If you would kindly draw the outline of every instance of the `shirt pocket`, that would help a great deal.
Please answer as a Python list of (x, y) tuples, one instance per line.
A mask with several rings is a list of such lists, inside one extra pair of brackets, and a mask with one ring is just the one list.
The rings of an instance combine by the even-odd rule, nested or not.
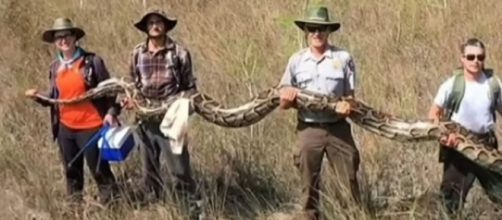
[(331, 71), (324, 72), (321, 76), (324, 80), (325, 88), (327, 92), (334, 93), (334, 95), (337, 95), (342, 96), (344, 93), (344, 75), (342, 70), (329, 70)]
[(298, 88), (304, 89), (308, 87), (313, 81), (313, 77), (311, 73), (306, 71), (302, 71), (300, 72), (299, 72), (294, 75), (296, 84)]

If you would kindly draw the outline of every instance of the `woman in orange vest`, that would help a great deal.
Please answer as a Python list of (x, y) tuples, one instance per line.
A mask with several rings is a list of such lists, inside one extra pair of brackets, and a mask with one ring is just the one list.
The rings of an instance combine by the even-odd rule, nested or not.
[[(58, 143), (63, 162), (68, 193), (70, 197), (70, 201), (77, 202), (81, 201), (84, 184), (83, 155), (78, 153), (89, 143), (93, 143), (85, 149), (84, 154), (89, 168), (99, 188), (99, 199), (106, 204), (117, 190), (115, 178), (107, 161), (101, 161), (99, 157), (99, 150), (96, 142), (90, 142), (91, 138), (100, 130), (104, 123), (114, 126), (118, 123), (116, 118), (120, 111), (119, 105), (115, 103), (115, 98), (103, 98), (72, 105), (53, 105), (35, 97), (38, 92), (35, 88), (26, 91), (26, 96), (33, 99), (42, 105), (50, 107), (53, 137)], [(44, 32), (42, 38), (44, 42), (53, 43), (57, 49), (57, 56), (50, 66), (50, 89), (43, 95), (53, 98), (69, 99), (81, 95), (87, 90), (94, 87), (101, 81), (110, 78), (108, 71), (100, 57), (77, 46), (76, 42), (86, 34), (83, 30), (75, 26), (69, 18), (59, 18), (54, 21), (53, 27)]]

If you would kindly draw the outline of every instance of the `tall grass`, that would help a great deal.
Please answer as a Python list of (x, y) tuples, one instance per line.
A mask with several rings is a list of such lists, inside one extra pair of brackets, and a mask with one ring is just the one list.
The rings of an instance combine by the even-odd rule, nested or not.
[[(278, 84), (290, 55), (301, 47), (303, 36), (293, 24), (293, 19), (299, 17), (307, 4), (327, 4), (334, 18), (342, 23), (342, 29), (331, 36), (331, 42), (349, 50), (355, 58), (357, 71), (357, 97), (380, 109), (410, 118), (423, 118), (439, 85), (458, 64), (458, 46), (466, 37), (479, 37), (486, 43), (488, 50), (487, 65), (498, 70), (502, 68), (502, 58), (501, 5), (497, 0), (474, 1), (425, 0), (421, 1), (389, 0), (276, 1), (260, 0), (237, 1), (181, 0), (111, 0), (107, 1), (91, 0), (68, 1), (58, 0), (0, 0), (0, 87), (0, 113), (3, 117), (0, 124), (0, 189), (2, 193), (0, 212), (2, 219), (23, 219), (28, 215), (41, 219), (71, 219), (79, 217), (86, 219), (181, 219), (184, 214), (173, 202), (142, 207), (133, 203), (123, 204), (115, 209), (105, 209), (89, 200), (81, 214), (74, 213), (63, 200), (65, 192), (59, 153), (50, 138), (48, 112), (23, 97), (24, 90), (31, 88), (46, 88), (49, 63), (54, 56), (53, 46), (40, 42), (41, 31), (50, 26), (56, 17), (68, 16), (85, 29), (87, 35), (81, 43), (85, 48), (101, 54), (114, 77), (127, 77), (127, 62), (132, 48), (146, 38), (131, 25), (149, 6), (160, 6), (179, 19), (178, 25), (171, 34), (192, 53), (199, 89), (230, 105), (242, 103), (261, 90)], [(275, 111), (263, 121), (248, 128), (228, 129), (209, 124), (194, 115), (190, 134), (193, 169), (206, 201), (206, 210), (213, 219), (288, 219), (298, 212), (300, 189), (299, 175), (292, 163), (292, 155), (295, 149), (294, 111)], [(328, 172), (324, 180), (323, 211), (327, 219), (436, 219), (440, 212), (435, 197), (441, 175), (441, 165), (437, 161), (437, 145), (433, 143), (397, 143), (376, 136), (353, 127), (362, 158), (360, 180), (365, 205), (361, 208), (341, 209), (332, 192), (337, 182)], [(501, 216), (476, 184), (469, 196), (462, 219), (497, 219)], [(138, 151), (134, 151), (126, 163), (112, 165), (113, 169), (123, 184), (135, 187), (141, 174)], [(86, 190), (91, 195), (97, 190), (90, 176), (86, 175)], [(127, 112), (120, 118), (126, 122), (132, 122)]]

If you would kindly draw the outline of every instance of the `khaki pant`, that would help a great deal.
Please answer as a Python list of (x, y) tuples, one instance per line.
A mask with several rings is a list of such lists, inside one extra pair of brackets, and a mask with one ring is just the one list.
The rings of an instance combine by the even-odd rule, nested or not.
[(352, 136), (350, 124), (344, 120), (338, 122), (326, 124), (299, 122), (297, 127), (298, 145), (298, 151), (294, 156), (295, 165), (300, 171), (302, 180), (303, 208), (308, 219), (317, 219), (319, 215), (318, 207), (319, 203), (319, 187), (321, 167), (324, 154), (326, 155), (334, 172), (336, 180), (339, 184), (335, 193), (342, 205), (344, 200), (341, 196), (345, 192), (350, 192), (353, 200), (359, 202), (360, 196), (356, 174), (357, 174), (358, 168), (360, 162), (359, 153), (356, 147)]

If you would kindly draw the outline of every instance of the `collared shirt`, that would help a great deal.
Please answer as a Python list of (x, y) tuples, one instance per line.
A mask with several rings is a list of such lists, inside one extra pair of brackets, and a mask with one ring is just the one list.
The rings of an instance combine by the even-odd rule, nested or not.
[(195, 88), (195, 78), (193, 77), (191, 59), (189, 52), (185, 49), (173, 41), (171, 38), (167, 37), (165, 47), (154, 53), (148, 50), (147, 42), (142, 43), (135, 47), (132, 56), (132, 60), (130, 66), (130, 74), (136, 82), (136, 84), (144, 97), (151, 98), (162, 98), (176, 94), (180, 91)]
[(78, 59), (82, 57), (83, 56), (85, 52), (82, 48), (79, 47), (78, 46), (73, 54), (71, 59), (67, 60), (65, 60), (61, 51), (58, 51), (57, 55), (56, 53), (56, 57), (59, 61), (65, 68), (67, 68), (74, 62)]
[[(355, 88), (355, 65), (351, 56), (348, 52), (339, 48), (330, 45), (320, 58), (315, 58), (309, 48), (305, 48), (291, 56), (280, 84), (282, 86), (293, 86), (305, 90), (327, 95), (346, 96)], [(320, 123), (327, 122), (335, 122), (340, 119), (336, 114), (332, 114), (321, 112), (315, 112), (307, 110), (301, 110), (297, 113), (299, 119), (306, 122), (316, 122)]]

